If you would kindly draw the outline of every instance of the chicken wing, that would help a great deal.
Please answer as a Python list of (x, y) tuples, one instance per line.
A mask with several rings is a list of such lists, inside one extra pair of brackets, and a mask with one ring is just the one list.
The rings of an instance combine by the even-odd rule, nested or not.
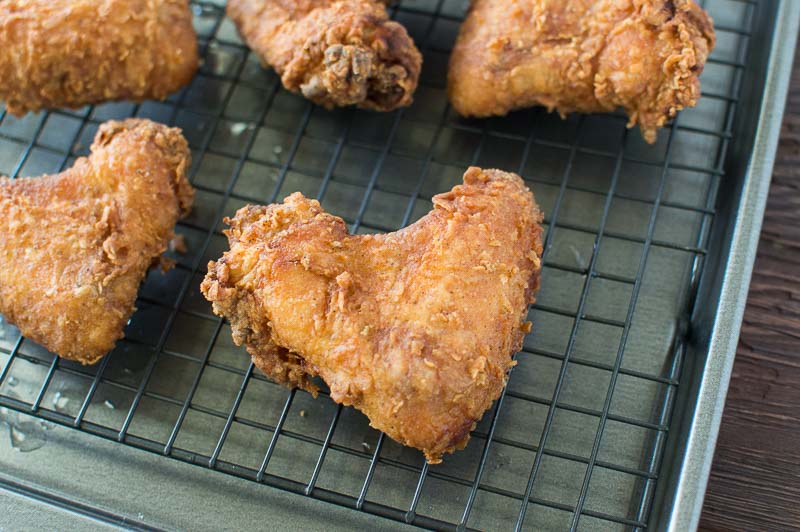
[(699, 77), (715, 40), (711, 18), (692, 0), (473, 0), (451, 56), (448, 85), (449, 96), (456, 111), (465, 116), (503, 115), (514, 109), (540, 104), (563, 115), (572, 112), (606, 112), (622, 106), (629, 116), (629, 127), (638, 124), (646, 141), (654, 143), (657, 131), (681, 109), (695, 105), (700, 97)]
[(177, 219), (189, 212), (194, 194), (185, 174), (190, 158), (188, 146), (180, 131), (145, 120), (132, 119), (122, 122), (108, 122), (100, 127), (89, 157), (77, 159), (73, 167), (57, 175), (12, 180), (0, 177), (0, 312), (26, 336), (63, 357), (87, 364), (95, 362), (114, 347), (132, 313), (139, 285), (148, 269), (167, 248)]
[(243, 39), (260, 57), (264, 64), (272, 66), (281, 78), (284, 87), (328, 108), (353, 105), (367, 109), (386, 111), (410, 104), (417, 84), (421, 67), (421, 56), (403, 26), (388, 19), (385, 6), (377, 0), (228, 0), (227, 13), (237, 26)]
[(5, 0), (0, 3), (0, 88), (0, 96), (9, 112), (18, 115), (43, 109), (62, 107), (76, 108), (84, 105), (113, 100), (162, 99), (189, 82), (195, 73), (198, 63), (196, 37), (187, 0)]
[(312, 377), (319, 376), (328, 384), (332, 400), (356, 407), (368, 416), (372, 425), (403, 444), (421, 449), (430, 463), (441, 462), (442, 455), (464, 447), (476, 423), (504, 387), (512, 360), (531, 324), (525, 318), (538, 286), (542, 248), (541, 214), (530, 191), (516, 174), (471, 168), (464, 174), (464, 184), (433, 198), (434, 210), (413, 225), (391, 234), (350, 236), (342, 219), (323, 212), (318, 202), (294, 193), (281, 204), (243, 207), (231, 221), (227, 234), (231, 248), (217, 263), (211, 262), (201, 289), (216, 313), (230, 319), (236, 344), (245, 344), (256, 365), (275, 381), (317, 393)]

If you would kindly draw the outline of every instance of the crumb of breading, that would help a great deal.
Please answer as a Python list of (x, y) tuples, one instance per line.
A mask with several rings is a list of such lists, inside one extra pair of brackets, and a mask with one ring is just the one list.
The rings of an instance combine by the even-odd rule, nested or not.
[(183, 234), (175, 234), (169, 243), (169, 251), (181, 254), (185, 254), (188, 250), (186, 243), (185, 238)]

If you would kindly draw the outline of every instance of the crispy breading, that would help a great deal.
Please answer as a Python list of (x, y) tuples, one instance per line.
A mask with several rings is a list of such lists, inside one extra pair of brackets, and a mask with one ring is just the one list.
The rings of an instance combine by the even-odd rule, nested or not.
[(328, 108), (353, 105), (367, 109), (386, 111), (410, 104), (418, 82), (422, 58), (404, 27), (389, 19), (384, 4), (374, 0), (228, 0), (227, 14), (236, 24), (243, 39), (259, 56), (264, 64), (273, 67), (288, 90), (301, 93), (307, 98)]
[(9, 112), (19, 116), (29, 111), (61, 107), (76, 108), (89, 104), (115, 100), (163, 99), (189, 82), (198, 66), (196, 37), (187, 0), (6, 0), (0, 3), (0, 89), (0, 96)]
[(663, 127), (681, 108), (695, 106), (700, 96), (699, 77), (715, 40), (711, 17), (692, 0), (473, 0), (451, 56), (448, 86), (449, 97), (456, 111), (465, 116), (503, 115), (514, 109), (542, 105), (561, 114), (576, 112), (607, 112), (622, 106), (629, 116), (629, 127), (638, 124), (646, 141), (654, 143), (658, 127)]
[(403, 444), (421, 449), (430, 463), (440, 462), (443, 454), (465, 447), (471, 430), (504, 387), (512, 360), (531, 324), (525, 319), (538, 287), (542, 246), (541, 214), (530, 191), (519, 176), (497, 170), (468, 169), (463, 184), (433, 198), (434, 209), (415, 224), (394, 233), (375, 235), (350, 235), (342, 219), (324, 212), (318, 202), (293, 193), (282, 204), (243, 207), (229, 223), (230, 250), (217, 262), (211, 262), (201, 289), (216, 313), (230, 319), (235, 343), (246, 346), (256, 365), (275, 381), (317, 393), (311, 376), (319, 376), (328, 384), (332, 400), (356, 407), (368, 416), (372, 425)]
[(188, 146), (179, 129), (171, 128), (145, 120), (132, 119), (121, 122), (107, 122), (100, 127), (88, 157), (78, 159), (72, 168), (55, 175), (11, 180), (0, 176), (0, 286), (0, 312), (26, 336), (63, 357), (87, 364), (95, 362), (114, 347), (133, 311), (138, 288), (148, 269), (167, 248), (177, 219), (189, 213), (194, 193), (185, 176), (191, 157)]

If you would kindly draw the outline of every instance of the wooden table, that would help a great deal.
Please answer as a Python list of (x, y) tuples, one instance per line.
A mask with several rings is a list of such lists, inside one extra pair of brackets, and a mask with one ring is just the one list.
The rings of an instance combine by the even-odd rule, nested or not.
[(763, 228), (735, 363), (700, 525), (702, 530), (800, 530), (800, 49), (796, 54), (793, 75)]

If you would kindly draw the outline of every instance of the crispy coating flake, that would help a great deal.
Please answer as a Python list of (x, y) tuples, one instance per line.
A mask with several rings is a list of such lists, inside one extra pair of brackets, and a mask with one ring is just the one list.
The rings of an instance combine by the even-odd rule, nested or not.
[(0, 89), (0, 96), (9, 112), (19, 116), (29, 111), (61, 107), (77, 108), (89, 104), (115, 100), (163, 99), (189, 82), (197, 69), (198, 61), (196, 37), (187, 0), (5, 0), (0, 3)]
[(236, 24), (243, 39), (260, 57), (263, 63), (273, 67), (281, 77), (284, 87), (328, 108), (353, 105), (367, 109), (386, 111), (410, 104), (418, 82), (422, 58), (404, 27), (389, 19), (383, 3), (373, 0), (228, 0), (227, 14)]
[(186, 178), (190, 155), (187, 143), (179, 130), (144, 120), (131, 119), (123, 122), (107, 122), (100, 127), (88, 157), (78, 159), (73, 167), (57, 175), (11, 180), (0, 176), (0, 284), (0, 312), (26, 336), (63, 357), (87, 364), (95, 362), (114, 347), (132, 313), (138, 288), (148, 269), (167, 248), (177, 219), (189, 213), (194, 193)]
[(464, 447), (474, 426), (504, 387), (513, 357), (530, 325), (525, 319), (539, 282), (542, 216), (532, 194), (516, 174), (471, 168), (465, 173), (463, 184), (433, 198), (434, 210), (414, 224), (391, 234), (350, 236), (342, 219), (323, 212), (318, 202), (294, 193), (281, 204), (243, 207), (231, 221), (227, 234), (231, 248), (218, 262), (211, 262), (201, 289), (216, 313), (231, 320), (234, 342), (245, 345), (255, 364), (273, 380), (317, 393), (311, 377), (320, 376), (330, 387), (332, 400), (363, 410), (374, 426), (399, 442), (422, 450), (430, 463), (441, 462), (442, 455)]
[(715, 40), (711, 17), (691, 0), (474, 0), (451, 55), (448, 90), (453, 107), (464, 116), (503, 115), (514, 109), (540, 104), (563, 115), (572, 112), (607, 112), (621, 106), (629, 115), (629, 127), (638, 124), (646, 141), (655, 142), (657, 129), (664, 126), (681, 108), (695, 106), (700, 96), (699, 77)]

